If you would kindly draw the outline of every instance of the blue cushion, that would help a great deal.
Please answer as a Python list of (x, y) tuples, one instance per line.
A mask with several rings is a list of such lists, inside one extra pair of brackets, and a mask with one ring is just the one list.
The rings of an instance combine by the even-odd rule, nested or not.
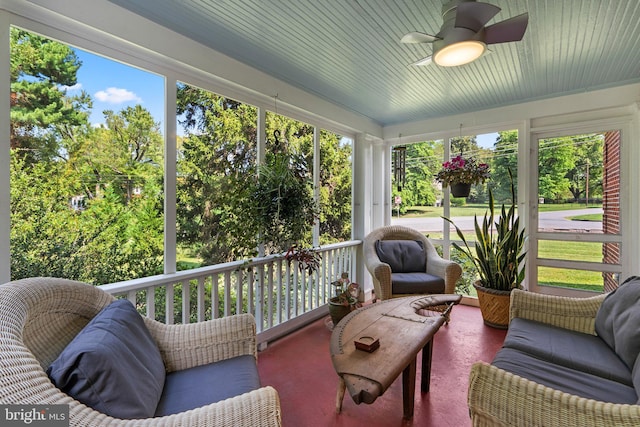
[(392, 287), (392, 294), (413, 294), (436, 293), (444, 293), (445, 289), (445, 283), (443, 278), (422, 272), (415, 272), (411, 273), (391, 273)]
[(153, 417), (162, 392), (165, 378), (165, 368), (158, 348), (145, 325), (143, 320), (129, 300), (117, 300), (106, 307), (88, 323), (63, 351), (47, 370), (48, 375), (56, 386), (68, 395), (98, 411), (113, 417), (127, 419)]
[(179, 371), (172, 372), (167, 374), (163, 393), (156, 411), (156, 416), (163, 416), (178, 413), (210, 404), (260, 388), (260, 383), (255, 358), (251, 355), (244, 355), (210, 364), (195, 367)]
[(619, 382), (633, 387), (631, 371), (610, 347), (600, 338), (594, 335), (581, 333), (526, 319), (515, 318), (510, 322), (508, 333), (504, 342), (503, 347), (518, 349), (543, 360)]
[[(623, 404), (635, 404), (638, 398), (633, 387), (608, 379), (545, 361), (516, 349), (508, 348), (502, 348), (493, 360), (492, 365), (507, 371), (548, 387), (578, 396), (599, 401)], [(595, 358), (593, 363), (599, 363)]]
[(632, 370), (640, 352), (640, 308), (640, 277), (634, 277), (624, 282), (621, 286), (606, 297), (598, 311), (595, 321), (595, 329), (597, 333), (618, 355), (627, 365)]
[(376, 243), (376, 250), (378, 257), (381, 261), (390, 265), (392, 272), (397, 273), (422, 272), (426, 272), (426, 256), (422, 242), (413, 240), (378, 240)]

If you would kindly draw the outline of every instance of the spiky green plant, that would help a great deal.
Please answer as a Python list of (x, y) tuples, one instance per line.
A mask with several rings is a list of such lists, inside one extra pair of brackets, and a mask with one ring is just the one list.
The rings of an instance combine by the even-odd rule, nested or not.
[(456, 227), (457, 234), (464, 244), (464, 248), (456, 243), (452, 245), (472, 261), (480, 277), (481, 286), (492, 289), (509, 291), (515, 288), (519, 288), (524, 278), (525, 251), (524, 246), (526, 237), (524, 227), (520, 228), (519, 219), (516, 215), (515, 190), (511, 171), (509, 171), (511, 182), (511, 204), (508, 209), (502, 204), (500, 215), (495, 222), (494, 211), (494, 200), (493, 193), (489, 189), (489, 212), (485, 213), (483, 221), (479, 224), (477, 216), (474, 217), (476, 240), (475, 251), (471, 248), (459, 227), (447, 218), (443, 218)]

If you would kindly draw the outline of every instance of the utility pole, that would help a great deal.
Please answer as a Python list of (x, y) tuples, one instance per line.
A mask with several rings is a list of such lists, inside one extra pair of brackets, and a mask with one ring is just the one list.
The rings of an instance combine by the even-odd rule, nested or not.
[(588, 207), (589, 195), (589, 170), (590, 164), (589, 159), (587, 159), (586, 164), (586, 186), (585, 190), (586, 200), (586, 207)]

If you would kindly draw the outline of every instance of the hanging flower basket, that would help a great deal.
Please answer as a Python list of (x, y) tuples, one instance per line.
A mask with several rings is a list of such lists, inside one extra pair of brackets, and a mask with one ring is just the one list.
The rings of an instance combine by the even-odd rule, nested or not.
[(452, 183), (450, 187), (451, 187), (451, 193), (453, 197), (468, 197), (470, 193), (471, 185), (472, 184), (464, 183)]
[[(488, 163), (478, 163), (473, 157), (465, 158), (461, 155), (454, 157), (449, 161), (443, 163), (442, 168), (435, 176), (436, 180), (442, 183), (444, 187), (451, 186), (458, 184), (465, 184), (472, 185), (486, 182), (490, 175)], [(454, 194), (455, 197), (463, 197), (457, 196)]]

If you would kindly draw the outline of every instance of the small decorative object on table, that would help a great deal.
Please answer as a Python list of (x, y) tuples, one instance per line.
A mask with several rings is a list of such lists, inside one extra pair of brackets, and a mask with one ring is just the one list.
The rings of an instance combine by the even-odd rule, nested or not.
[(485, 182), (490, 176), (488, 163), (477, 163), (473, 157), (465, 159), (461, 154), (454, 157), (449, 161), (443, 163), (442, 168), (435, 176), (438, 181), (442, 183), (444, 187), (450, 186), (453, 197), (468, 197), (471, 185)]
[(329, 304), (329, 311), (333, 325), (336, 325), (339, 321), (353, 310), (361, 306), (359, 299), (360, 291), (360, 286), (356, 283), (351, 282), (348, 277), (348, 273), (342, 273), (341, 278), (331, 283), (331, 284), (335, 289), (335, 296), (330, 299)]
[(363, 336), (353, 341), (356, 349), (365, 351), (370, 353), (376, 350), (380, 345), (379, 339), (368, 336)]

